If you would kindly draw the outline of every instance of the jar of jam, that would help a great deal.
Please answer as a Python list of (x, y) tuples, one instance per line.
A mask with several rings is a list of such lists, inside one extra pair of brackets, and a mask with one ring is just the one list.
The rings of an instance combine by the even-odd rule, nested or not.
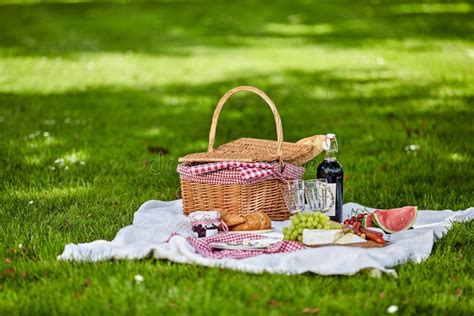
[(196, 211), (189, 214), (189, 219), (190, 217), (193, 232), (194, 236), (199, 238), (204, 237), (209, 237), (213, 236), (217, 234), (220, 226), (221, 226), (220, 213), (217, 211)]

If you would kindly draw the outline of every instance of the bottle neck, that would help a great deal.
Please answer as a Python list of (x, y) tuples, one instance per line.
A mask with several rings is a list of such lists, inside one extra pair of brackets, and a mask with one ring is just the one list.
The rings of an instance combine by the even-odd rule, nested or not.
[(336, 159), (336, 152), (334, 151), (326, 151), (325, 156), (325, 160), (330, 161), (335, 161)]
[(326, 152), (325, 155), (325, 160), (328, 161), (335, 161), (336, 159), (336, 154), (338, 151), (338, 146), (337, 141), (334, 134), (330, 137), (330, 134), (328, 134), (325, 140), (325, 142), (323, 146)]

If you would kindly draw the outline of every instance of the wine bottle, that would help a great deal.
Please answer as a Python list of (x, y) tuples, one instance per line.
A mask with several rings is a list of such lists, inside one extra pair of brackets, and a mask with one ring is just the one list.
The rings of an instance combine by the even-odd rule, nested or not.
[(317, 178), (327, 179), (327, 188), (326, 207), (325, 209), (326, 213), (332, 221), (342, 222), (343, 212), (343, 180), (344, 172), (342, 166), (336, 158), (336, 154), (338, 151), (338, 146), (335, 134), (327, 134), (323, 146), (326, 152), (325, 157), (317, 169)]

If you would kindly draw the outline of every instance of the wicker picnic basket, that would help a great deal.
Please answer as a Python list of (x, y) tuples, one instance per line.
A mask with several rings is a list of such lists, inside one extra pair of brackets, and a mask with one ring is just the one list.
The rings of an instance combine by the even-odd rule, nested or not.
[[(246, 162), (278, 162), (282, 171), (286, 164), (301, 165), (313, 158), (323, 150), (322, 146), (315, 146), (304, 141), (297, 143), (283, 142), (283, 132), (281, 119), (276, 107), (272, 101), (263, 91), (251, 86), (240, 86), (229, 91), (220, 99), (213, 114), (209, 136), (208, 152), (190, 154), (179, 159), (181, 164), (178, 168), (178, 173), (182, 165), (191, 166), (206, 163), (229, 161)], [(284, 200), (285, 182), (280, 179), (270, 179), (255, 183), (249, 183), (221, 184), (210, 181), (196, 181), (185, 177), (180, 173), (181, 190), (183, 201), (183, 210), (186, 215), (197, 210), (222, 210), (233, 213), (244, 215), (257, 211), (261, 211), (269, 215), (272, 220), (284, 220), (289, 218), (290, 214)], [(266, 102), (272, 111), (276, 127), (277, 141), (248, 138), (242, 138), (222, 145), (218, 148), (214, 149), (215, 136), (218, 119), (225, 102), (233, 95), (240, 91), (248, 91), (257, 94)], [(316, 135), (317, 144), (322, 143), (323, 135)]]

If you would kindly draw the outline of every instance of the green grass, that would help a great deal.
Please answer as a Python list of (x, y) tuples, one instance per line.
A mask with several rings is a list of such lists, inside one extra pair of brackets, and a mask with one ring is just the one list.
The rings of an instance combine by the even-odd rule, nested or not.
[[(458, 224), (435, 245), (431, 257), (422, 263), (397, 266), (398, 277), (371, 278), (366, 271), (351, 277), (256, 275), (152, 260), (81, 263), (55, 261), (65, 244), (112, 238), (121, 227), (129, 224), (137, 207), (147, 199), (174, 199), (180, 188), (175, 168), (179, 156), (206, 148), (211, 115), (218, 98), (230, 88), (243, 84), (255, 85), (268, 93), (277, 104), (284, 124), (285, 139), (292, 141), (318, 133), (337, 132), (341, 150), (339, 157), (345, 168), (345, 200), (382, 208), (416, 204), (421, 209), (464, 209), (473, 205), (474, 6), (468, 3), (338, 4), (278, 1), (272, 4), (257, 2), (248, 3), (74, 4), (0, 4), (0, 232), (0, 314), (216, 314), (301, 314), (319, 308), (319, 314), (382, 315), (390, 305), (398, 305), (400, 314), (472, 314), (474, 310), (473, 291), (474, 223)], [(216, 137), (219, 143), (245, 136), (276, 138), (270, 112), (258, 98), (243, 94), (231, 100), (223, 110)], [(169, 154), (160, 156), (147, 150), (149, 146), (168, 148)], [(418, 144), (421, 148), (415, 153), (405, 152), (405, 145)], [(319, 159), (308, 167), (306, 177), (312, 177)], [(144, 275), (145, 282), (135, 285), (134, 274)], [(64, 166), (54, 162), (65, 158)]]

